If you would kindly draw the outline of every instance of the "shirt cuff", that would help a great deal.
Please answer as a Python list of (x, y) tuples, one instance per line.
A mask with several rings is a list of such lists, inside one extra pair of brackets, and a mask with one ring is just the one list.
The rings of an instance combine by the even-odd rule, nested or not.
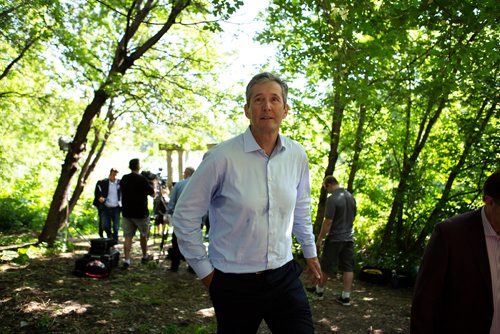
[(308, 259), (309, 258), (313, 258), (317, 257), (317, 250), (315, 245), (313, 245), (303, 248), (303, 250), (304, 258)]
[(189, 263), (199, 278), (202, 279), (209, 275), (213, 270), (214, 272), (214, 268), (208, 258), (206, 258), (200, 261), (192, 261), (192, 259)]

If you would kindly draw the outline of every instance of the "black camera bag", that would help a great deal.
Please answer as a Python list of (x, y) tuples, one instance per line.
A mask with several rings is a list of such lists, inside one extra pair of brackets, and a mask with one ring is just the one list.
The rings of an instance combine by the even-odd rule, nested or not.
[(94, 254), (110, 254), (111, 250), (111, 249), (115, 244), (116, 246), (116, 241), (112, 238), (97, 238), (95, 239), (91, 239), (90, 241), (91, 243), (91, 247), (89, 253)]
[(113, 249), (107, 254), (93, 254), (90, 252), (75, 261), (75, 265), (74, 274), (78, 276), (85, 276), (97, 278), (101, 278), (108, 277), (114, 267), (118, 266), (120, 253), (117, 250)]

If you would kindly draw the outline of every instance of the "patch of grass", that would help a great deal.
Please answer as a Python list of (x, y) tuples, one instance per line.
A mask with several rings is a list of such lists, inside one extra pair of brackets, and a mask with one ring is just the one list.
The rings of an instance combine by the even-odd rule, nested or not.
[(207, 325), (192, 325), (184, 323), (176, 324), (172, 324), (166, 325), (162, 327), (162, 333), (165, 334), (209, 334), (216, 333), (216, 329), (217, 327), (215, 322)]
[(129, 316), (130, 312), (131, 311), (126, 309), (120, 308), (116, 308), (112, 310), (111, 313), (113, 316), (113, 318), (120, 319), (125, 319)]
[(0, 232), (0, 245), (4, 246), (7, 245), (17, 245), (29, 243), (36, 243), (38, 240), (36, 236), (32, 233), (11, 233), (7, 234), (2, 232)]
[(45, 313), (41, 315), (37, 322), (37, 327), (41, 329), (49, 329), (51, 323), (51, 319), (49, 315)]

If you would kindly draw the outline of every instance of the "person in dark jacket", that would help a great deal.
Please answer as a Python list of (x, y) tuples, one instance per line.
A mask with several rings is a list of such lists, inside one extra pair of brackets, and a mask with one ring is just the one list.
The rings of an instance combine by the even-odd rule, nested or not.
[(414, 295), (412, 303), (410, 333), (415, 334), (449, 333), (458, 334), (500, 334), (500, 170), (487, 177), (484, 185), (483, 194), (484, 206), (477, 210), (459, 215), (436, 225), (424, 254), (414, 290)]
[(99, 236), (103, 238), (103, 231), (106, 232), (107, 238), (113, 238), (117, 244), (120, 226), (121, 195), (120, 186), (120, 179), (117, 178), (118, 170), (115, 168), (111, 168), (108, 178), (102, 179), (97, 182), (94, 193), (94, 200), (93, 204), (97, 207), (99, 216)]

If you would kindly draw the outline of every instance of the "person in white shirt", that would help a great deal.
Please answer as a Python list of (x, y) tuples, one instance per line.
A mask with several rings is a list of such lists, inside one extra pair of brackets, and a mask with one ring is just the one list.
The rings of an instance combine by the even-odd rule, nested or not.
[[(207, 152), (202, 162), (181, 195), (174, 212), (173, 223), (181, 252), (209, 290), (214, 307), (218, 326), (217, 333), (256, 333), (263, 319), (273, 333), (314, 333), (312, 317), (307, 297), (299, 277), (302, 269), (292, 258), (292, 233), (301, 245), (310, 276), (316, 283), (321, 278), (321, 270), (317, 255), (310, 214), (310, 187), (308, 158), (300, 144), (280, 134), (280, 124), (288, 113), (287, 94), (288, 88), (285, 82), (272, 74), (266, 72), (254, 76), (247, 86), (244, 111), (251, 124), (244, 133), (218, 145)], [(203, 243), (200, 222), (208, 210), (211, 225), (208, 253)]]
[(94, 205), (98, 208), (100, 223), (99, 236), (103, 237), (102, 231), (105, 231), (108, 238), (113, 238), (117, 244), (118, 240), (120, 225), (121, 199), (120, 183), (120, 179), (117, 178), (118, 170), (115, 168), (111, 168), (108, 178), (106, 178), (97, 182), (95, 190), (95, 194)]

